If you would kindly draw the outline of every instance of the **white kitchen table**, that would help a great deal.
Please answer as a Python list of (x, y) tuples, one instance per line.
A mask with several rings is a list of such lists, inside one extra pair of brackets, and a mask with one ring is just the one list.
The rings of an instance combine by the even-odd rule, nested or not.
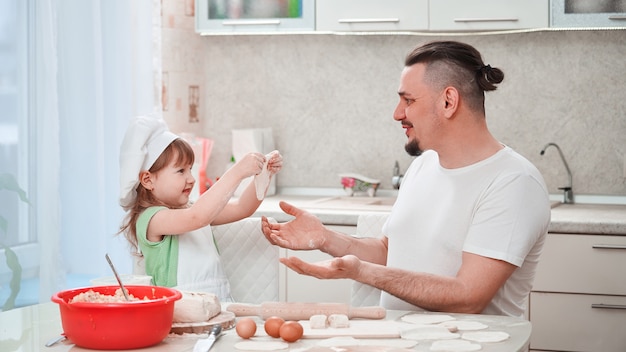
[[(30, 352), (91, 351), (77, 346), (67, 340), (56, 344), (51, 347), (45, 347), (45, 343), (63, 333), (58, 305), (51, 302), (19, 308), (0, 313), (0, 351)], [(489, 326), (489, 330), (503, 331), (510, 334), (510, 338), (502, 342), (492, 343), (481, 343), (482, 347), (481, 352), (498, 352), (525, 351), (528, 343), (531, 331), (531, 324), (527, 320), (509, 317), (486, 315), (448, 314), (460, 320), (468, 320), (481, 322)], [(193, 334), (186, 334), (180, 335), (170, 334), (165, 340), (154, 346), (133, 351), (166, 352), (179, 352), (192, 351), (197, 338), (207, 335)], [(238, 352), (233, 346), (238, 342), (244, 341), (235, 333), (234, 329), (229, 329), (221, 336), (211, 350), (211, 352)], [(308, 338), (289, 344), (289, 348), (280, 351), (306, 351), (309, 347), (316, 346), (320, 340)], [(386, 321), (390, 324), (399, 324), (405, 326), (400, 320), (401, 316), (411, 312), (403, 311), (387, 311)], [(429, 351), (430, 341), (419, 341), (412, 351)], [(260, 319), (257, 334), (263, 330)], [(272, 339), (268, 337), (259, 337), (258, 339)]]

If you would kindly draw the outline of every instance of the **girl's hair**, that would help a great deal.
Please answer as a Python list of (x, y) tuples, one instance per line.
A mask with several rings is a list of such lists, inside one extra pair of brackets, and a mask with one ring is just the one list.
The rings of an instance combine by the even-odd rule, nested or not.
[(497, 84), (502, 82), (504, 78), (503, 70), (484, 64), (480, 52), (470, 45), (454, 41), (439, 41), (426, 44), (415, 49), (407, 55), (404, 65), (408, 67), (422, 62), (427, 67), (424, 78), (434, 89), (442, 89), (448, 86), (455, 86), (465, 98), (467, 103), (473, 110), (484, 111), (484, 92), (497, 89)]
[[(136, 196), (134, 205), (130, 209), (123, 222), (118, 233), (123, 233), (131, 245), (133, 253), (137, 253), (138, 243), (136, 232), (136, 224), (139, 216), (144, 210), (152, 206), (167, 206), (154, 197), (152, 192), (143, 187), (142, 183), (138, 183), (136, 190)], [(192, 147), (184, 140), (179, 138), (171, 142), (152, 165), (148, 171), (151, 173), (155, 173), (161, 170), (174, 161), (176, 166), (193, 165), (195, 156)]]

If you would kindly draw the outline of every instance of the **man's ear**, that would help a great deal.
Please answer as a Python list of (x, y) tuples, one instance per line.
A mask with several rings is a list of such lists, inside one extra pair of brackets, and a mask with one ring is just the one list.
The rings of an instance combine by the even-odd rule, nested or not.
[(148, 171), (141, 171), (139, 177), (140, 182), (142, 186), (146, 189), (151, 191), (154, 187), (152, 184), (152, 176), (150, 172)]
[(453, 87), (446, 87), (443, 92), (443, 104), (444, 114), (447, 119), (453, 116), (458, 108), (459, 100), (459, 93), (457, 89)]

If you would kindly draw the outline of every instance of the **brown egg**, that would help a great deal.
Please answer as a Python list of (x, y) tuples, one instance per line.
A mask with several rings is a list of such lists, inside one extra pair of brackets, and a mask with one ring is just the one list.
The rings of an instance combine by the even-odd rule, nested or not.
[(244, 339), (248, 339), (254, 335), (256, 331), (257, 326), (254, 320), (246, 317), (247, 318), (243, 318), (239, 319), (237, 323), (235, 328), (237, 333), (240, 337)]
[(285, 323), (284, 319), (274, 316), (266, 319), (264, 324), (264, 328), (267, 334), (272, 337), (276, 338), (280, 337), (280, 330), (281, 326)]
[(280, 336), (284, 341), (289, 342), (295, 342), (303, 336), (303, 326), (299, 322), (295, 321), (286, 321), (280, 328)]

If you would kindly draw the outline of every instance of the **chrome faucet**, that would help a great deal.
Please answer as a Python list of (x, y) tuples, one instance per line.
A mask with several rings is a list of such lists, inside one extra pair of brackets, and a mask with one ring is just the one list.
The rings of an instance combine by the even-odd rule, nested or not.
[(564, 187), (557, 188), (564, 191), (564, 203), (570, 204), (574, 203), (574, 198), (572, 186), (572, 175), (571, 171), (559, 146), (555, 143), (549, 143), (544, 146), (545, 147), (541, 150), (540, 155), (544, 155), (546, 150), (551, 146), (554, 146), (557, 150), (565, 166), (566, 170), (568, 174), (569, 181), (569, 185)]
[(393, 172), (392, 183), (392, 187), (395, 189), (399, 189), (403, 178), (403, 174), (400, 174), (400, 169), (398, 161), (396, 160), (394, 165)]

